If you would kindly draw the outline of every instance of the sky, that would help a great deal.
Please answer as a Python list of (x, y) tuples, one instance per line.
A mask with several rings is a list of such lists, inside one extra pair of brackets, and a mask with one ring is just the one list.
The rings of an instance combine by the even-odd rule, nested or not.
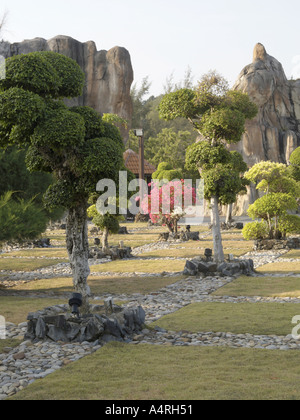
[(81, 42), (94, 41), (98, 50), (108, 50), (115, 46), (120, 46), (129, 50), (134, 74), (134, 82), (138, 88), (146, 76), (151, 83), (149, 94), (156, 96), (163, 93), (167, 79), (173, 75), (173, 81), (180, 84), (186, 72), (190, 68), (195, 83), (210, 70), (215, 70), (224, 76), (232, 86), (243, 68), (252, 62), (253, 49), (257, 42), (262, 43), (269, 54), (281, 62), (288, 78), (300, 78), (300, 49), (299, 28), (300, 0), (287, 0), (283, 2), (264, 0), (101, 0), (53, 0), (49, 1), (37, 0), (0, 0), (0, 16), (7, 11), (7, 19), (2, 38), (12, 43), (37, 37), (50, 39), (57, 35), (71, 36)]

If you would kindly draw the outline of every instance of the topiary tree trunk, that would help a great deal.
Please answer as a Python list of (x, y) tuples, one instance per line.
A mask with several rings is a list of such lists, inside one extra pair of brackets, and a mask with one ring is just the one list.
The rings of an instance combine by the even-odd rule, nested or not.
[(104, 227), (103, 229), (102, 238), (102, 250), (103, 252), (107, 252), (109, 249), (108, 241), (109, 231), (108, 227)]
[(73, 276), (73, 283), (75, 291), (82, 294), (83, 299), (82, 312), (87, 313), (89, 310), (89, 306), (88, 299), (91, 293), (87, 283), (87, 279), (90, 273), (88, 258), (89, 255), (88, 232), (86, 210), (87, 208), (86, 203), (82, 203), (82, 204), (68, 210), (66, 226), (66, 244)]
[(222, 243), (221, 228), (219, 212), (219, 201), (217, 196), (212, 196), (211, 199), (211, 218), (212, 230), (213, 240), (214, 258), (215, 262), (220, 263), (224, 261), (224, 255)]

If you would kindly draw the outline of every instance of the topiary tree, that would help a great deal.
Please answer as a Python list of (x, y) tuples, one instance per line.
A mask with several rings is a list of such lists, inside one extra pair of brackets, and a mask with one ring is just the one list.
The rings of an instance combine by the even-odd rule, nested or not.
[(152, 174), (152, 179), (156, 179), (161, 181), (165, 180), (170, 182), (171, 181), (175, 179), (181, 179), (183, 178), (183, 174), (181, 169), (173, 169), (171, 165), (169, 163), (165, 162), (161, 162), (158, 166), (156, 171)]
[(102, 251), (107, 252), (109, 248), (108, 243), (108, 238), (109, 234), (118, 234), (120, 226), (119, 221), (120, 216), (115, 215), (108, 213), (102, 214), (98, 213), (97, 209), (95, 204), (88, 208), (88, 217), (92, 218), (92, 222), (101, 229), (102, 233)]
[[(237, 91), (230, 91), (225, 80), (214, 71), (203, 77), (196, 89), (181, 89), (164, 96), (159, 106), (160, 117), (167, 120), (183, 117), (188, 120), (201, 136), (201, 140), (189, 147), (186, 154), (186, 167), (190, 170), (197, 168), (201, 176), (204, 180), (205, 198), (210, 201), (214, 249), (214, 258), (216, 262), (224, 261), (219, 214), (219, 204), (229, 204), (235, 201), (238, 193), (245, 190), (245, 184), (241, 177), (241, 165), (236, 166), (234, 162), (237, 158), (237, 152), (233, 155), (227, 149), (226, 145), (240, 141), (245, 125), (245, 121), (254, 117), (257, 112), (257, 107), (249, 99), (248, 95)], [(242, 162), (241, 155), (238, 160)]]
[[(297, 233), (297, 217), (289, 214), (288, 211), (296, 210), (298, 206), (297, 201), (300, 196), (300, 183), (291, 177), (290, 169), (287, 165), (270, 161), (264, 161), (256, 164), (246, 172), (245, 178), (256, 185), (256, 188), (264, 193), (262, 197), (256, 200), (248, 209), (248, 215), (253, 219), (261, 218), (261, 222), (260, 226), (264, 225), (266, 229), (256, 230), (257, 222), (246, 224), (242, 232), (245, 239), (278, 239), (285, 238), (287, 233)], [(248, 235), (251, 231), (251, 237)]]
[(83, 295), (83, 310), (88, 311), (88, 298), (90, 290), (86, 280), (89, 275), (87, 213), (89, 195), (95, 191), (97, 182), (104, 178), (117, 179), (119, 169), (123, 163), (123, 143), (118, 129), (113, 125), (103, 121), (100, 115), (90, 107), (78, 107), (68, 108), (61, 99), (75, 97), (81, 94), (84, 83), (84, 75), (78, 64), (73, 60), (55, 52), (35, 52), (6, 59), (6, 78), (0, 81), (0, 147), (15, 145), (21, 148), (27, 146), (26, 164), (29, 171), (41, 171), (53, 174), (54, 180), (43, 197), (45, 204), (48, 208), (63, 206), (67, 211), (66, 243), (73, 275), (74, 289)]
[(296, 201), (294, 197), (290, 194), (282, 193), (269, 193), (258, 199), (248, 208), (248, 215), (253, 219), (261, 218), (266, 224), (268, 228), (268, 233), (267, 237), (270, 239), (280, 239), (284, 236), (280, 229), (280, 223), (284, 220), (289, 220), (288, 210), (296, 210), (298, 206)]

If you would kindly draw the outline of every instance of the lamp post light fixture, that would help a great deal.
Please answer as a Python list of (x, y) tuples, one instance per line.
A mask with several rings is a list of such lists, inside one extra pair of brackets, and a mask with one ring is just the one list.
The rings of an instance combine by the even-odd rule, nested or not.
[(78, 318), (80, 317), (79, 308), (82, 304), (82, 295), (79, 293), (73, 293), (70, 299), (69, 300), (69, 304), (71, 307), (71, 311), (73, 315), (73, 316)]
[(139, 169), (140, 189), (140, 195), (141, 199), (144, 197), (143, 184), (142, 180), (143, 181), (145, 176), (144, 171), (144, 146), (143, 129), (139, 128), (134, 130), (134, 134), (139, 138)]
[(207, 250), (206, 248), (204, 254), (205, 256), (207, 261), (211, 261), (212, 259), (212, 249), (207, 248)]

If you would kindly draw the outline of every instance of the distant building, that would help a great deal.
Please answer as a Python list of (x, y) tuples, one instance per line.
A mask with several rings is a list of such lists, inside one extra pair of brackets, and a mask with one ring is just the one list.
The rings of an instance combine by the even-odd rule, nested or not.
[[(139, 178), (139, 155), (131, 149), (127, 149), (124, 153), (123, 155), (125, 164), (125, 167), (129, 170), (138, 178)], [(144, 178), (148, 185), (150, 183), (152, 178), (152, 174), (156, 171), (156, 167), (151, 164), (145, 160), (144, 161)]]

